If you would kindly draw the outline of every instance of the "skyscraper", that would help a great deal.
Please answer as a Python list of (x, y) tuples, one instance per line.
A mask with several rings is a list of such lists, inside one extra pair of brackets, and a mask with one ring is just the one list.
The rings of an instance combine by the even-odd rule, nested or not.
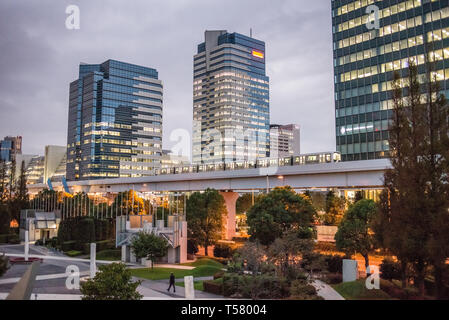
[(3, 140), (0, 141), (0, 159), (6, 162), (13, 161), (11, 160), (15, 159), (16, 155), (20, 155), (22, 152), (22, 138), (21, 136), (15, 137), (6, 136)]
[(265, 42), (240, 34), (221, 31), (205, 31), (205, 41), (198, 45), (198, 50), (194, 58), (193, 119), (193, 163), (209, 163), (242, 160), (254, 161), (258, 158), (263, 158), (269, 156), (269, 126), (270, 122), (269, 107), (269, 79), (266, 75), (265, 64)]
[(389, 146), (388, 141), (389, 120), (392, 116), (392, 83), (394, 72), (398, 71), (405, 78), (410, 58), (417, 65), (419, 74), (425, 74), (425, 57), (426, 53), (434, 61), (437, 79), (441, 81), (441, 87), (448, 97), (449, 61), (449, 1), (421, 0), (388, 0), (384, 1), (366, 0), (332, 0), (335, 85), (336, 127), (337, 150), (341, 152), (343, 161), (374, 159), (388, 157)]
[(300, 130), (299, 125), (293, 124), (285, 125), (281, 125), (272, 124), (270, 127), (270, 157), (279, 158), (291, 156), (300, 154)]
[(121, 177), (138, 177), (153, 174), (154, 170), (160, 167), (160, 159), (162, 151), (162, 121), (163, 87), (155, 69), (130, 64), (113, 60), (109, 60), (101, 64), (80, 64), (79, 69), (79, 79), (70, 84), (67, 157), (67, 180), (78, 180)]

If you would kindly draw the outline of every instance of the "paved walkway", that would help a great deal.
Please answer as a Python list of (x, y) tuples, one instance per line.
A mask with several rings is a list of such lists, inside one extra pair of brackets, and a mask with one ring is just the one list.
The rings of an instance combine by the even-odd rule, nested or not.
[(326, 300), (345, 300), (337, 291), (327, 284), (319, 280), (314, 280), (312, 284), (316, 289), (317, 291), (318, 296), (320, 296)]
[[(169, 284), (168, 280), (146, 280), (138, 278), (132, 278), (135, 280), (142, 280), (141, 287), (152, 290), (159, 294), (165, 295), (168, 299), (172, 298), (173, 299), (185, 299), (185, 288), (180, 286), (175, 286), (177, 292), (170, 291), (169, 293), (167, 290)], [(212, 294), (197, 290), (195, 290), (195, 298), (202, 299), (224, 299), (224, 297), (218, 295)], [(204, 279), (209, 280), (211, 277), (204, 277)], [(196, 278), (195, 281), (201, 280), (203, 278)]]

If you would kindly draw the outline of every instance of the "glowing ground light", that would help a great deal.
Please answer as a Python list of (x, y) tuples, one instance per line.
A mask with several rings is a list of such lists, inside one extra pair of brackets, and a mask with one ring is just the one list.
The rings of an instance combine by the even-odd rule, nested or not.
[(259, 58), (264, 59), (264, 53), (257, 51), (253, 50), (252, 53), (253, 56)]

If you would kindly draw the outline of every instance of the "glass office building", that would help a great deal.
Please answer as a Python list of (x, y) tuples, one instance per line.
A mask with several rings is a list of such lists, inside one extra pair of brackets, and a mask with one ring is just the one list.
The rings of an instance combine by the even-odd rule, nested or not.
[[(392, 83), (394, 72), (398, 71), (401, 77), (406, 77), (406, 71), (410, 59), (417, 63), (420, 74), (425, 75), (425, 54), (436, 64), (434, 74), (441, 83), (441, 90), (449, 90), (449, 60), (449, 4), (447, 0), (438, 1), (432, 0), (385, 0), (381, 1), (369, 0), (332, 0), (334, 60), (337, 151), (341, 152), (343, 161), (375, 159), (388, 157), (389, 146), (388, 141), (389, 120), (392, 116)], [(377, 9), (379, 25), (376, 25), (374, 10), (371, 15), (367, 14), (367, 8), (372, 5), (376, 6), (368, 9)]]
[(269, 79), (266, 75), (265, 62), (265, 42), (240, 34), (219, 30), (219, 31), (205, 31), (205, 41), (198, 45), (198, 50), (194, 58), (193, 119), (193, 163), (217, 163), (243, 160), (252, 161), (269, 156), (269, 132), (270, 128), (269, 105)]
[(163, 88), (162, 84), (158, 77), (158, 72), (154, 69), (112, 60), (99, 64), (80, 64), (79, 69), (79, 79), (70, 84), (70, 95), (68, 125), (67, 180), (79, 180), (126, 177), (139, 177), (153, 174), (160, 166), (160, 161), (162, 150), (162, 122)]
[(21, 136), (15, 137), (6, 136), (3, 140), (0, 140), (0, 160), (7, 162), (12, 161), (15, 159), (16, 155), (21, 154), (22, 152), (22, 138)]

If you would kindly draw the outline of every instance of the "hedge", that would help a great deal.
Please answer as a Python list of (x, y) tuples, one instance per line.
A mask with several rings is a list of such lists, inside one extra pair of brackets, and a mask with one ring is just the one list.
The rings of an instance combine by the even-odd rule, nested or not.
[(217, 281), (209, 280), (203, 282), (203, 290), (206, 292), (213, 294), (219, 295), (223, 295), (223, 285), (222, 281)]
[(224, 258), (228, 258), (232, 257), (234, 250), (229, 244), (221, 243), (219, 243), (215, 245), (214, 250), (214, 255), (215, 257)]
[(20, 243), (20, 239), (18, 235), (16, 234), (1, 234), (0, 237), (0, 243), (3, 244), (16, 244)]
[(77, 246), (77, 242), (75, 241), (66, 241), (62, 243), (61, 246), (62, 251), (66, 252), (76, 250)]
[[(96, 242), (96, 250), (97, 252), (106, 250), (115, 249), (115, 240), (102, 240), (104, 241), (100, 241)], [(88, 254), (90, 253), (90, 243), (84, 243), (82, 249), (83, 253)]]

